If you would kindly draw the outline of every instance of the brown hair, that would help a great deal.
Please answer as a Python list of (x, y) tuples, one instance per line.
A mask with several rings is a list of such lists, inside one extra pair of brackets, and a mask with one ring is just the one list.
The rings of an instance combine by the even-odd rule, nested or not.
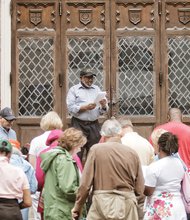
[(79, 145), (83, 145), (85, 144), (87, 140), (85, 136), (84, 136), (82, 131), (79, 130), (72, 127), (67, 129), (63, 132), (63, 133), (58, 140), (58, 144), (63, 148), (64, 148), (68, 151), (70, 151), (75, 147)]
[(154, 130), (151, 135), (152, 144), (156, 154), (158, 153), (158, 140), (160, 136), (164, 133), (169, 132), (163, 129), (159, 128), (159, 129)]
[(159, 149), (166, 153), (167, 155), (171, 155), (178, 152), (178, 140), (177, 136), (172, 134), (173, 133), (167, 132), (165, 133), (163, 133), (158, 140), (158, 143)]

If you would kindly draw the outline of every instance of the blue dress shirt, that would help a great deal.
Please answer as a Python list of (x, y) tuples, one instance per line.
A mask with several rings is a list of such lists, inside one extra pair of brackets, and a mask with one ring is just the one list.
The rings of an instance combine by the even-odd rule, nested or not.
[(99, 92), (101, 92), (101, 91), (99, 87), (95, 85), (91, 85), (91, 87), (87, 88), (86, 88), (80, 83), (70, 88), (68, 92), (66, 100), (67, 104), (68, 110), (71, 116), (73, 116), (81, 120), (86, 121), (93, 121), (97, 120), (100, 115), (107, 111), (107, 107), (106, 110), (102, 109), (100, 105), (95, 107), (93, 110), (89, 110), (84, 112), (80, 112), (79, 114), (80, 107), (83, 105), (87, 105), (91, 103), (93, 103)]
[(4, 139), (9, 140), (10, 139), (17, 140), (16, 132), (12, 129), (11, 129), (8, 131), (4, 128), (1, 126), (0, 127), (0, 139)]

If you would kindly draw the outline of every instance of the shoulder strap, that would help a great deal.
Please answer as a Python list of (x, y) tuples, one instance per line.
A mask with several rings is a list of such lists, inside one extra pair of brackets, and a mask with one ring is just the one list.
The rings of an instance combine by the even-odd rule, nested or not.
[(188, 169), (186, 165), (182, 159), (181, 158), (179, 154), (180, 153), (176, 153), (174, 157), (178, 158), (181, 162), (185, 171), (189, 170)]

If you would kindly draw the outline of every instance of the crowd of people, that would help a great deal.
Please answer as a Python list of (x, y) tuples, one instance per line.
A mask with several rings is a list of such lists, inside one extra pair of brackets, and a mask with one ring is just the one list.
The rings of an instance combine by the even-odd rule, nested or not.
[(71, 126), (63, 131), (63, 123), (59, 115), (53, 110), (42, 117), (40, 124), (43, 134), (32, 139), (28, 151), (28, 156), (24, 155), (16, 134), (12, 127), (16, 118), (12, 110), (8, 106), (0, 111), (0, 220), (29, 220), (29, 207), (31, 207), (35, 220), (121, 220), (183, 220), (190, 219), (183, 202), (181, 191), (181, 184), (185, 173), (184, 165), (190, 169), (190, 127), (183, 123), (181, 111), (176, 108), (169, 109), (168, 122), (155, 128), (150, 136), (149, 140), (141, 136), (136, 132), (131, 120), (123, 116), (106, 120), (101, 126), (97, 118), (109, 110), (107, 98), (103, 97), (98, 103), (94, 103), (95, 98), (102, 91), (92, 83), (96, 75), (90, 69), (85, 69), (80, 72), (80, 83), (70, 88), (67, 97), (68, 111), (72, 117)]

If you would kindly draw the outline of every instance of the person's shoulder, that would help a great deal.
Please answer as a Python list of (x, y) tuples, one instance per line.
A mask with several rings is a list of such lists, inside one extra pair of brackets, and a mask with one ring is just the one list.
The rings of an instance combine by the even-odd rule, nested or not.
[(22, 176), (24, 173), (24, 171), (22, 167), (20, 166), (16, 166), (10, 163), (9, 166), (10, 164), (10, 169), (12, 170), (14, 174), (18, 176)]
[(190, 127), (184, 123), (182, 122), (171, 121), (164, 124), (160, 125), (159, 126), (155, 128), (155, 130), (160, 129), (164, 129), (170, 132), (176, 132), (180, 131), (178, 132), (182, 131), (186, 132), (190, 132)]
[(181, 123), (181, 126), (185, 129), (189, 131), (190, 131), (190, 126), (184, 123)]
[(35, 137), (31, 140), (31, 144), (34, 143), (36, 143), (44, 141), (45, 138), (45, 142), (47, 138), (50, 132), (51, 131), (45, 131), (45, 132)]
[(1, 139), (5, 138), (5, 132), (3, 127), (1, 125), (0, 128), (0, 137)]
[(82, 87), (81, 83), (79, 83), (70, 87), (69, 91), (76, 90)]
[(102, 142), (104, 143), (98, 143), (93, 145), (91, 148), (94, 149), (102, 148), (102, 147), (107, 145), (107, 142)]
[(144, 137), (137, 133), (136, 140), (137, 138), (137, 142), (138, 140), (140, 145), (141, 143), (143, 147), (152, 148), (153, 148), (152, 144)]
[(26, 160), (23, 158), (22, 159), (22, 160), (24, 168), (25, 173), (29, 171), (29, 170), (34, 171), (34, 169), (32, 165)]
[(15, 130), (11, 128), (9, 131), (13, 133), (17, 133), (16, 132)]
[(135, 150), (134, 150), (129, 146), (123, 144), (122, 143), (120, 147), (124, 153), (131, 154), (131, 156), (138, 157), (138, 155)]
[(100, 87), (98, 85), (94, 84), (92, 84), (91, 87), (97, 90), (101, 91)]
[(115, 152), (116, 148), (118, 152), (130, 153), (138, 156), (136, 152), (132, 149), (126, 145), (125, 145), (120, 142), (106, 142), (102, 143), (99, 143), (92, 146), (94, 148), (91, 148), (95, 151), (98, 150), (99, 152), (101, 148), (104, 151), (111, 151), (113, 149)]
[(90, 152), (93, 154), (99, 154), (100, 152), (100, 154), (105, 151), (107, 151), (107, 147), (108, 149), (109, 147), (111, 145), (106, 142), (102, 142), (104, 143), (99, 143), (95, 144), (90, 148)]

